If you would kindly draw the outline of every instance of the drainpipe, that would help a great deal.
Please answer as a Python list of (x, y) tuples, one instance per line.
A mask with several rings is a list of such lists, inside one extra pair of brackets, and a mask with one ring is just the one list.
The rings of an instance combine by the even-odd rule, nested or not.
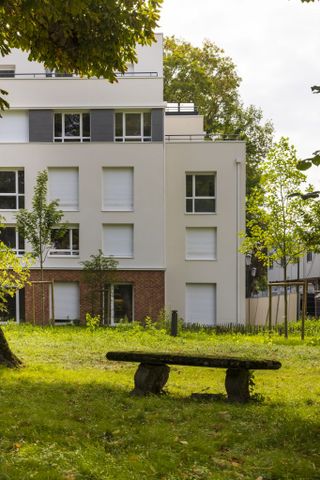
[(240, 300), (240, 290), (239, 292), (241, 281), (240, 275), (241, 269), (240, 262), (242, 257), (239, 252), (240, 244), (240, 240), (239, 235), (241, 223), (241, 207), (240, 196), (241, 190), (240, 185), (241, 163), (241, 159), (235, 157), (236, 171), (236, 253), (235, 251), (236, 257), (236, 324), (240, 324), (240, 311), (241, 307)]

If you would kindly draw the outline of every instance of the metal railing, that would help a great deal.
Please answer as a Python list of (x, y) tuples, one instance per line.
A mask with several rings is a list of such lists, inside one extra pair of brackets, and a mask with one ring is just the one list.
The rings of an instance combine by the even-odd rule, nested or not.
[[(0, 79), (27, 78), (48, 78), (61, 79), (61, 78), (65, 79), (69, 78), (76, 79), (74, 78), (81, 79), (88, 79), (88, 77), (81, 77), (76, 74), (72, 74), (53, 72), (21, 73), (5, 74), (3, 71), (2, 75), (0, 70)], [(151, 71), (149, 72), (142, 71), (140, 72), (131, 72), (119, 73), (119, 72), (115, 74), (117, 78), (146, 78), (144, 77), (153, 78), (158, 77), (158, 72)], [(90, 77), (90, 79), (97, 79), (97, 77)], [(103, 77), (99, 77), (99, 79), (103, 79)]]
[(179, 102), (175, 103), (168, 103), (165, 112), (167, 115), (174, 114), (193, 115), (197, 115), (198, 113), (197, 109), (194, 104), (195, 103), (182, 103)]
[(237, 135), (233, 134), (229, 135), (217, 134), (209, 134), (203, 133), (205, 134), (183, 134), (165, 135), (166, 142), (201, 142), (206, 141), (210, 142), (219, 141), (241, 141), (241, 138)]

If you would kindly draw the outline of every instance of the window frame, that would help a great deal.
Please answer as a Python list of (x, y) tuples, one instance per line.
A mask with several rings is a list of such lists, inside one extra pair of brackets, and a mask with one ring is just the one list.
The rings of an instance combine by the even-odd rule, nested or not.
[[(152, 141), (152, 124), (151, 111), (115, 111), (114, 132), (114, 138), (115, 142), (120, 143), (129, 142), (148, 143)], [(132, 114), (140, 114), (140, 135), (126, 135), (126, 116)], [(150, 117), (150, 136), (145, 136), (144, 133), (144, 124), (145, 126), (144, 115), (149, 113)], [(122, 114), (122, 136), (116, 136), (117, 124), (117, 120), (116, 122), (117, 115)]]
[[(25, 177), (24, 172), (25, 174), (24, 169), (18, 169), (2, 168), (1, 167), (0, 172), (4, 172), (15, 173), (15, 192), (11, 192), (7, 193), (3, 192), (2, 193), (0, 189), (0, 200), (2, 196), (3, 197), (14, 197), (15, 199), (15, 203), (16, 207), (14, 209), (6, 208), (1, 208), (1, 199), (0, 202), (0, 211), (16, 211), (25, 208), (24, 202), (25, 198), (25, 188), (23, 188), (23, 193), (19, 193), (19, 172), (23, 172), (23, 186), (24, 184)], [(19, 199), (22, 198), (23, 202), (22, 201), (23, 206), (19, 207)]]
[[(19, 257), (23, 256), (26, 252), (25, 244), (25, 240), (19, 232), (16, 226), (14, 225), (8, 225), (6, 224), (0, 231), (0, 242), (3, 242), (7, 247), (12, 249), (18, 257)], [(6, 244), (1, 238), (1, 231), (8, 229), (9, 229), (14, 229), (14, 236), (15, 246), (13, 247)], [(24, 241), (23, 242), (24, 247), (21, 250), (19, 247), (20, 240)]]
[[(86, 143), (91, 142), (91, 117), (89, 111), (54, 111), (53, 132), (53, 143)], [(80, 132), (80, 136), (67, 136), (65, 133), (65, 115), (80, 115), (79, 128)], [(90, 136), (83, 136), (83, 114), (89, 114)], [(61, 115), (61, 136), (57, 136), (55, 131), (55, 127), (56, 115)]]
[[(54, 258), (61, 257), (70, 258), (79, 257), (80, 253), (79, 229), (79, 226), (68, 226), (67, 230), (66, 228), (66, 233), (68, 233), (68, 237), (69, 249), (50, 248), (49, 253), (49, 257)], [(73, 249), (73, 233), (74, 231), (78, 231), (78, 249)], [(61, 230), (57, 227), (52, 229), (52, 231), (57, 230)], [(61, 239), (63, 238), (62, 236)]]
[[(216, 172), (212, 171), (207, 171), (205, 172), (186, 172), (185, 175), (185, 213), (187, 214), (194, 215), (198, 214), (203, 215), (203, 214), (208, 215), (216, 214), (217, 210), (216, 199)], [(214, 196), (196, 196), (196, 176), (207, 176), (210, 175), (214, 177)], [(195, 200), (214, 200), (214, 211), (195, 211)], [(187, 195), (187, 176), (192, 176), (192, 195), (190, 196)], [(192, 211), (187, 211), (187, 203), (188, 199), (192, 201)]]

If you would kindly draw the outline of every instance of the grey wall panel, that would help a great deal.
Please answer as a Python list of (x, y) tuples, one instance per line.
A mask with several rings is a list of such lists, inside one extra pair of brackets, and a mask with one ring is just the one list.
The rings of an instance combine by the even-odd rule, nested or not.
[(114, 110), (110, 109), (104, 109), (102, 110), (91, 110), (90, 115), (91, 113), (91, 141), (95, 141), (114, 142)]
[(157, 142), (163, 141), (164, 137), (164, 113), (163, 109), (152, 109), (151, 113), (152, 135), (152, 141), (159, 141)]
[(53, 142), (53, 129), (54, 115), (52, 110), (29, 110), (29, 142)]

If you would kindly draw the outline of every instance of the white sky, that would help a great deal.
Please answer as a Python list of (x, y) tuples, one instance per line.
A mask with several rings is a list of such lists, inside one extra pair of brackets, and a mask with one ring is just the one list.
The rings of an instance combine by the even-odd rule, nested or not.
[[(164, 0), (159, 30), (167, 36), (172, 35), (189, 41), (193, 44), (200, 46), (205, 38), (215, 42), (234, 62), (242, 81), (240, 92), (245, 105), (253, 104), (262, 108), (265, 118), (273, 121), (276, 139), (283, 135), (288, 136), (297, 149), (300, 157), (305, 158), (320, 147), (320, 95), (311, 94), (310, 86), (320, 84), (320, 2), (310, 3), (302, 3), (297, 0)], [(320, 167), (313, 169), (312, 179), (316, 186), (320, 187)]]

